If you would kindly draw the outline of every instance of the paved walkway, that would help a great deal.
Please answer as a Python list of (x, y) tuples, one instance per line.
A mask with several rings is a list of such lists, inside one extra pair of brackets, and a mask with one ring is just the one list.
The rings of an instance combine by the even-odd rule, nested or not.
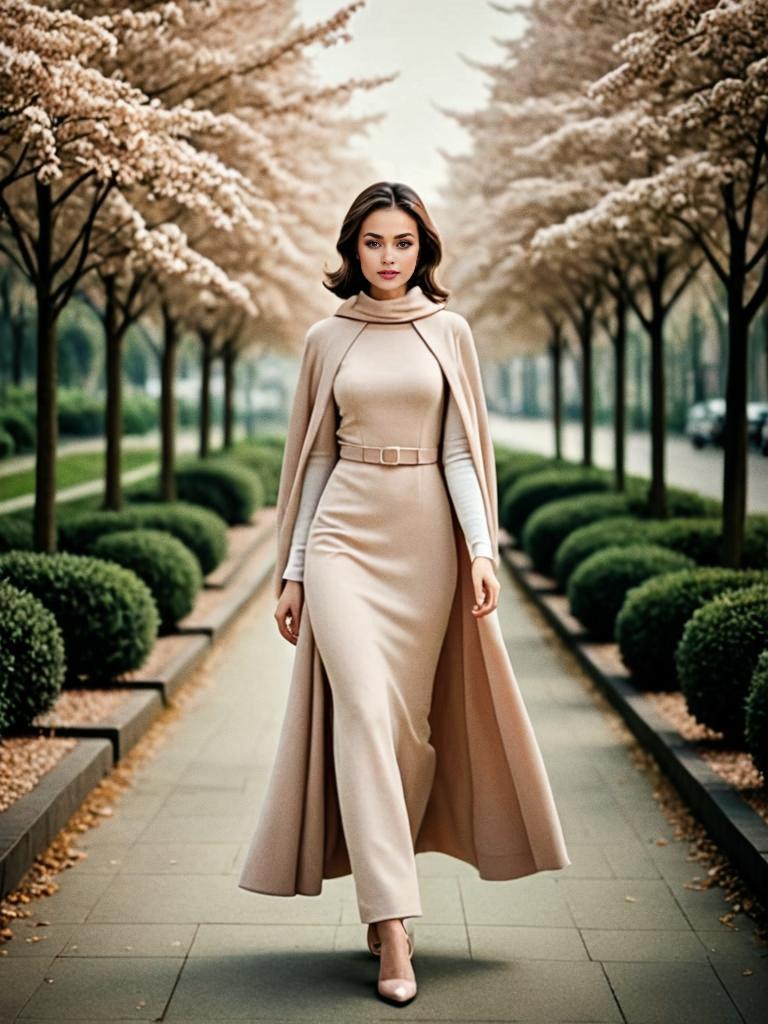
[[(321, 897), (271, 897), (244, 892), (235, 885), (276, 747), (294, 649), (276, 634), (271, 593), (258, 595), (211, 658), (212, 686), (200, 690), (159, 751), (135, 776), (135, 786), (116, 803), (114, 816), (81, 838), (90, 858), (60, 875), (61, 891), (37, 904), (0, 961), (0, 1021), (221, 1021), (417, 1021), (644, 1022), (722, 1024), (768, 1020), (768, 959), (752, 944), (749, 918), (737, 914), (738, 931), (725, 928), (717, 919), (729, 908), (720, 889), (698, 892), (683, 887), (701, 868), (686, 862), (687, 844), (678, 842), (652, 796), (651, 787), (582, 682), (579, 671), (503, 571), (501, 622), (547, 764), (573, 862), (566, 870), (508, 882), (483, 882), (472, 867), (440, 854), (418, 855), (425, 916), (409, 921), (415, 935), (419, 997), (406, 1008), (389, 1007), (374, 996), (377, 965), (364, 946), (351, 877), (326, 881)], [(37, 920), (51, 921), (44, 942), (24, 942)]]

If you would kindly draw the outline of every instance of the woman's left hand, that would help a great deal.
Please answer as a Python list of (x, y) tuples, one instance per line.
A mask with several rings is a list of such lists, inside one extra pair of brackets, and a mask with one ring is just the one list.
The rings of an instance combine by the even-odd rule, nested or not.
[(498, 604), (498, 597), (501, 586), (495, 574), (493, 560), (485, 556), (477, 556), (472, 561), (471, 566), (473, 586), (475, 597), (475, 603), (472, 608), (472, 614), (478, 618), (487, 615), (496, 609)]

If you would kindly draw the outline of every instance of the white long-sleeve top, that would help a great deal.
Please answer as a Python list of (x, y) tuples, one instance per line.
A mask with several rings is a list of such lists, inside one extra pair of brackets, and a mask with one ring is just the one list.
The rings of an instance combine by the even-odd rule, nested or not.
[[(447, 402), (441, 452), (441, 461), (444, 468), (446, 484), (472, 560), (480, 556), (493, 558), (493, 554), (481, 490), (470, 452), (469, 444), (454, 397), (451, 392)], [(334, 452), (313, 449), (308, 456), (299, 505), (293, 531), (290, 552), (283, 579), (303, 581), (305, 549), (310, 527), (321, 496), (338, 456)]]

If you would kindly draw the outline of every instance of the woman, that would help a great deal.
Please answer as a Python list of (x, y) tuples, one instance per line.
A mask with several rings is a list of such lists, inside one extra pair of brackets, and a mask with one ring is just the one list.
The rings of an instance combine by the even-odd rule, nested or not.
[(381, 958), (377, 994), (400, 1006), (416, 997), (412, 941), (403, 919), (422, 915), (414, 853), (435, 849), (474, 863), (487, 879), (510, 878), (570, 864), (541, 757), (501, 639), (498, 624), (496, 489), (492, 450), (474, 345), (465, 318), (444, 308), (448, 294), (434, 279), (441, 255), (440, 238), (419, 197), (404, 184), (379, 182), (359, 195), (345, 217), (337, 247), (343, 261), (326, 286), (345, 300), (334, 314), (308, 331), (291, 417), (278, 498), (277, 622), (282, 636), (297, 646), (289, 704), (270, 785), (239, 884), (246, 889), (277, 894), (317, 893), (323, 878), (352, 873), (370, 951)]

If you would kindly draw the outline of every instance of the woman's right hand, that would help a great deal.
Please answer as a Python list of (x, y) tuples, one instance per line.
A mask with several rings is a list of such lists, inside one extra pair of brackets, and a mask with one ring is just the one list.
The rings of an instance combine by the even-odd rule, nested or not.
[(298, 641), (301, 614), (304, 598), (302, 581), (286, 580), (277, 605), (274, 617), (277, 621), (280, 634), (291, 643), (295, 645)]

